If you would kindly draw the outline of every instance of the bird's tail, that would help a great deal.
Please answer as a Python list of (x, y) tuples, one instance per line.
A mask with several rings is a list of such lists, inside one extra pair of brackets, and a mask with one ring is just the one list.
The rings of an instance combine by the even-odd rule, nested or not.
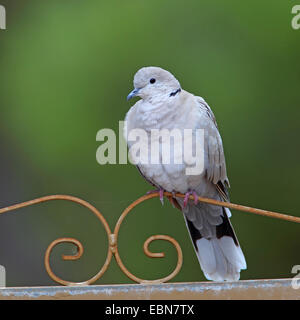
[(229, 220), (231, 213), (228, 208), (221, 207), (200, 203), (196, 207), (193, 203), (188, 203), (187, 207), (183, 209), (184, 217), (201, 267), (207, 280), (222, 281), (234, 281), (239, 280), (241, 270), (246, 268), (246, 262), (233, 228)]

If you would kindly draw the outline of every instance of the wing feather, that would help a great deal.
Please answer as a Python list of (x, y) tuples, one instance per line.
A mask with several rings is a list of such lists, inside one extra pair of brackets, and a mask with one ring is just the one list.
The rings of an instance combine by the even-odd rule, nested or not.
[(205, 131), (206, 143), (205, 150), (207, 153), (207, 179), (217, 185), (220, 181), (224, 186), (225, 189), (229, 185), (229, 181), (227, 175), (225, 158), (222, 140), (220, 135), (215, 117), (211, 109), (204, 99), (200, 97), (197, 97), (197, 101), (200, 108), (206, 113), (207, 119), (205, 126)]

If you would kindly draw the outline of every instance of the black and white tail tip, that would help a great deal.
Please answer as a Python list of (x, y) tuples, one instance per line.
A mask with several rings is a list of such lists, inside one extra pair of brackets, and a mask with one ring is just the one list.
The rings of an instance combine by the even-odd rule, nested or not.
[(237, 281), (240, 277), (240, 271), (247, 268), (245, 258), (230, 222), (228, 218), (231, 214), (229, 208), (224, 208), (222, 218), (223, 222), (219, 225), (215, 226), (216, 230), (216, 237), (206, 238), (202, 237), (201, 231), (196, 228), (193, 223), (186, 218), (186, 222), (195, 248), (199, 262), (205, 276), (208, 280), (219, 281)]

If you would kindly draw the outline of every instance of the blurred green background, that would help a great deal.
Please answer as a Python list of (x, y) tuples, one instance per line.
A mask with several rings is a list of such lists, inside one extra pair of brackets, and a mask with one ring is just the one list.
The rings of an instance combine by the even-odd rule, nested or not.
[[(132, 89), (133, 74), (142, 66), (160, 66), (172, 72), (179, 80), (183, 88), (205, 98), (215, 113), (223, 139), (233, 202), (300, 216), (299, 196), (300, 164), (299, 135), (300, 31), (293, 30), (291, 25), (293, 1), (253, 1), (246, 3), (235, 0), (221, 1), (195, 0), (183, 1), (160, 0), (103, 1), (97, 0), (1, 1), (7, 11), (7, 31), (0, 31), (0, 100), (1, 112), (0, 141), (0, 195), (1, 207), (50, 194), (69, 194), (83, 198), (101, 210), (112, 230), (123, 209), (151, 188), (141, 177), (133, 165), (99, 165), (96, 161), (96, 151), (100, 143), (96, 141), (96, 132), (103, 127), (118, 130), (118, 121), (123, 119), (132, 102), (126, 103), (126, 96)], [(104, 228), (89, 211), (74, 204), (55, 201), (0, 215), (0, 264), (7, 268), (7, 286), (55, 285), (44, 270), (43, 257), (49, 243), (59, 237), (74, 237), (82, 241), (85, 251), (81, 260), (74, 262), (62, 262), (59, 255), (75, 253), (72, 245), (62, 245), (56, 248), (51, 256), (54, 273), (67, 280), (83, 281), (97, 273), (106, 258), (107, 242)], [(158, 241), (150, 245), (153, 251), (166, 251), (166, 259), (149, 259), (143, 254), (142, 245), (149, 236), (155, 234), (167, 234), (177, 239), (183, 249), (184, 263), (181, 271), (172, 281), (201, 281), (205, 279), (200, 269), (181, 214), (166, 203), (163, 208), (158, 199), (153, 199), (136, 208), (125, 220), (120, 232), (119, 245), (120, 254), (126, 267), (137, 276), (151, 280), (169, 274), (176, 265), (176, 252), (169, 243)], [(233, 212), (232, 220), (248, 263), (248, 270), (241, 272), (241, 279), (292, 277), (292, 266), (300, 263), (299, 225), (245, 213)], [(114, 260), (108, 270), (96, 284), (133, 282), (121, 273)]]

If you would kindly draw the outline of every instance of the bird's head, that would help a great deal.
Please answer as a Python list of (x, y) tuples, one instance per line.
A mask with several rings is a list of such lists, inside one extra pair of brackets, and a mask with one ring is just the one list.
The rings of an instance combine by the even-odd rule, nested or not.
[(179, 81), (169, 72), (161, 68), (157, 67), (143, 67), (135, 74), (134, 79), (134, 90), (127, 96), (127, 100), (128, 100), (136, 96), (138, 96), (145, 100), (152, 100), (155, 98), (163, 99), (167, 97), (176, 95), (181, 89)]

